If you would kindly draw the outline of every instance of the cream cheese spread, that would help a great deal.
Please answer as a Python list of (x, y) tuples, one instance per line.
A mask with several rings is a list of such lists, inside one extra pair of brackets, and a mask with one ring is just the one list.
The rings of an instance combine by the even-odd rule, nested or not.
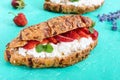
[(56, 44), (50, 43), (53, 47), (54, 48), (52, 53), (42, 52), (40, 53), (36, 52), (35, 48), (28, 50), (25, 49), (20, 47), (18, 50), (18, 53), (24, 56), (28, 55), (26, 54), (31, 55), (38, 58), (39, 57), (45, 58), (46, 57), (61, 57), (71, 54), (73, 52), (75, 52), (79, 50), (83, 50), (87, 48), (92, 42), (93, 44), (93, 41), (91, 37), (87, 38), (82, 38), (78, 40), (75, 40), (71, 42), (61, 42)]
[(50, 0), (51, 2), (60, 4), (71, 5), (78, 7), (79, 6), (88, 6), (99, 5), (103, 4), (101, 3), (104, 2), (104, 0), (81, 0), (73, 2), (71, 2), (68, 0)]

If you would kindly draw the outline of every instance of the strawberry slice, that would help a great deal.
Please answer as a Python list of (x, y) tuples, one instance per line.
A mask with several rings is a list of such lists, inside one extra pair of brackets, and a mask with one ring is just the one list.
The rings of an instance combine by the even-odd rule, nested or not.
[(81, 37), (86, 37), (86, 39), (89, 35), (85, 33), (85, 32), (80, 29), (77, 29), (76, 31), (79, 35)]
[(28, 50), (34, 48), (38, 43), (39, 45), (39, 41), (38, 41), (30, 40), (32, 41), (28, 41), (28, 43), (24, 46), (23, 47), (23, 48)]
[(93, 31), (95, 32), (89, 35), (91, 36), (93, 40), (96, 40), (98, 36), (98, 32), (95, 30)]
[(57, 43), (57, 41), (54, 37), (50, 37), (49, 39), (48, 37), (48, 41), (49, 41), (55, 44)]
[(78, 33), (76, 32), (75, 31), (75, 30), (71, 31), (70, 31), (64, 34), (63, 35), (70, 38), (75, 39), (79, 39), (80, 37)]
[(81, 28), (79, 29), (87, 34), (90, 34), (90, 32), (88, 28)]
[(40, 43), (40, 44), (44, 44), (49, 42), (48, 39), (43, 39)]
[(70, 42), (74, 40), (74, 39), (60, 35), (56, 35), (58, 36), (55, 36), (56, 40), (60, 42)]

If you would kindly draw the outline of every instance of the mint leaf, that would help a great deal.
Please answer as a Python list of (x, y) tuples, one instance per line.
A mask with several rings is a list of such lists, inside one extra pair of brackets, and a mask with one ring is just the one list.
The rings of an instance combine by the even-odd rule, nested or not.
[(51, 53), (53, 50), (53, 49), (52, 45), (48, 44), (46, 45), (45, 45), (44, 49), (45, 47), (45, 52)]
[(69, 1), (74, 2), (78, 1), (80, 0), (71, 0)]
[(49, 44), (45, 45), (40, 44), (35, 47), (35, 49), (37, 50), (35, 51), (39, 53), (43, 51), (46, 52), (50, 53), (54, 50), (53, 49), (52, 45)]
[(36, 52), (40, 53), (40, 52), (44, 51), (44, 46), (41, 44), (40, 44), (35, 47), (36, 51)]

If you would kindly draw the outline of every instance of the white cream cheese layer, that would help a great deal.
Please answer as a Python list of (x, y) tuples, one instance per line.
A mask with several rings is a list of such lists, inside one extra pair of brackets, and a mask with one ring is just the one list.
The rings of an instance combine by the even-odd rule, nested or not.
[(91, 37), (87, 38), (82, 38), (79, 40), (75, 40), (71, 42), (61, 42), (56, 44), (50, 43), (53, 47), (54, 49), (52, 53), (43, 52), (39, 53), (36, 52), (35, 48), (29, 50), (23, 49), (25, 48), (20, 48), (18, 49), (18, 53), (24, 56), (26, 56), (26, 54), (31, 55), (35, 57), (43, 57), (41, 58), (50, 57), (60, 57), (65, 56), (71, 54), (71, 53), (79, 50), (83, 50), (87, 48), (92, 42), (93, 44), (93, 41)]
[(62, 4), (71, 5), (78, 7), (79, 6), (90, 6), (97, 5), (101, 5), (104, 0), (81, 0), (73, 2), (71, 2), (68, 0), (50, 0), (51, 2), (56, 3)]

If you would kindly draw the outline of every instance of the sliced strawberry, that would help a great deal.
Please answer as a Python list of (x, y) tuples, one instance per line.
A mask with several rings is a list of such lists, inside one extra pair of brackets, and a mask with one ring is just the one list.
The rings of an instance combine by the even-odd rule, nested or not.
[(70, 42), (74, 40), (74, 39), (60, 35), (56, 35), (58, 36), (55, 36), (56, 40), (60, 42)]
[(79, 39), (80, 37), (78, 33), (73, 30), (74, 31), (70, 31), (64, 34), (63, 35), (70, 38), (75, 39)]
[(86, 37), (86, 39), (89, 35), (85, 33), (85, 32), (80, 29), (77, 29), (76, 31), (79, 35), (81, 37)]
[(47, 40), (49, 39), (44, 39), (39, 43), (42, 44), (50, 42)]
[(87, 34), (90, 34), (90, 32), (88, 28), (81, 28), (79, 29)]
[(98, 33), (95, 29), (94, 31), (95, 32), (89, 35), (91, 36), (93, 40), (96, 40), (98, 37)]
[(52, 37), (48, 38), (49, 41), (55, 44), (58, 42), (54, 37)]
[(22, 47), (25, 49), (29, 49), (27, 50), (34, 48), (38, 43), (39, 45), (39, 41), (35, 41), (31, 40), (32, 41), (28, 41), (28, 43), (24, 46)]

